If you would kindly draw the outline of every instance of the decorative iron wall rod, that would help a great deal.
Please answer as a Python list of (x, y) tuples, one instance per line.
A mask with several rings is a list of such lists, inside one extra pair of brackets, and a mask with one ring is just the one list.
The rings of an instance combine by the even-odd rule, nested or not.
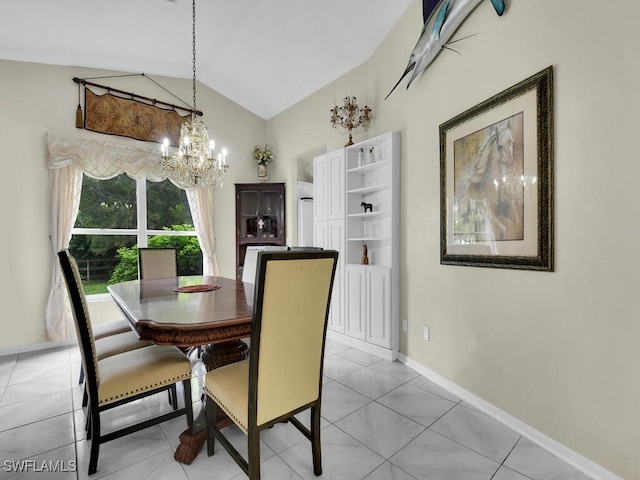
[(175, 110), (177, 109), (191, 113), (194, 113), (199, 116), (203, 116), (203, 112), (199, 110), (194, 110), (190, 108), (180, 106), (143, 96), (134, 93), (121, 90), (87, 81), (74, 76), (73, 81), (77, 84), (81, 84), (87, 86), (92, 86), (104, 89), (108, 92), (113, 92), (128, 96), (134, 99), (143, 100), (149, 102), (153, 105), (161, 105), (170, 107)]

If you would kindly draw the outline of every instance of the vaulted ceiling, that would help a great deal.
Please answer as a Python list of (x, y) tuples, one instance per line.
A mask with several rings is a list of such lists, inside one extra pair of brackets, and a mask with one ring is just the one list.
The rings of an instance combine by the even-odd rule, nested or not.
[[(197, 79), (201, 82), (263, 118), (269, 119), (367, 60), (410, 4), (411, 0), (199, 0), (196, 6)], [(60, 65), (102, 68), (111, 70), (186, 78), (192, 78), (192, 3), (187, 0), (0, 0), (0, 58), (4, 59)]]

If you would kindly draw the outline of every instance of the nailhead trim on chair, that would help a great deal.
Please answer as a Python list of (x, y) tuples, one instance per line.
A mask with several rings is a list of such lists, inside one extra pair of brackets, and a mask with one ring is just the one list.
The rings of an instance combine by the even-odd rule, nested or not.
[(191, 373), (179, 376), (150, 385), (139, 388), (132, 391), (124, 392), (118, 395), (107, 398), (99, 401), (99, 405), (104, 405), (123, 398), (127, 398), (134, 395), (161, 387), (161, 386), (173, 384), (191, 377)]
[(242, 429), (245, 433), (248, 431), (248, 427), (242, 422), (225, 407), (225, 405), (221, 404), (221, 400), (218, 396), (205, 386), (204, 389), (207, 394), (214, 400), (219, 407), (223, 409), (228, 416), (233, 420), (236, 425)]
[[(116, 358), (104, 358), (102, 362), (104, 369), (101, 382), (92, 330), (88, 314), (84, 290), (80, 281), (77, 265), (67, 250), (62, 250), (58, 255), (73, 313), (75, 325), (85, 370), (96, 372), (94, 378), (87, 374), (87, 397), (89, 401), (87, 412), (87, 440), (91, 440), (88, 468), (88, 475), (96, 474), (100, 445), (160, 423), (186, 414), (188, 425), (193, 422), (191, 378), (191, 361), (176, 349), (170, 350), (163, 347), (151, 346), (122, 353)], [(148, 396), (164, 390), (173, 392), (173, 411), (158, 415), (133, 425), (111, 431), (105, 434), (101, 433), (101, 412)], [(175, 393), (178, 380), (183, 382), (184, 404), (183, 408), (178, 408)], [(149, 382), (140, 387), (139, 382)]]
[[(79, 271), (76, 262), (74, 258), (70, 256), (69, 259), (72, 263), (74, 268), (72, 269), (75, 281), (82, 293), (81, 298), (81, 302), (85, 319), (90, 335), (90, 344), (92, 352), (93, 359), (95, 364), (97, 365), (97, 353), (95, 347), (95, 341), (93, 335), (93, 329), (89, 319), (90, 319), (88, 308), (86, 301), (86, 297), (84, 294), (84, 290), (81, 278), (77, 274)], [(100, 380), (99, 374), (96, 368), (96, 378), (98, 384)]]

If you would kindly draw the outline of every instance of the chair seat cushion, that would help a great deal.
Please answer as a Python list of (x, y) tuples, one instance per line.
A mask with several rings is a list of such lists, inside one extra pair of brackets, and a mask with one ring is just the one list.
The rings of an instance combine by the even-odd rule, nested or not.
[(97, 360), (101, 360), (108, 357), (132, 350), (152, 345), (152, 342), (140, 341), (135, 333), (129, 329), (130, 331), (101, 338), (95, 341), (96, 353)]
[(103, 405), (167, 385), (190, 378), (191, 374), (191, 362), (178, 348), (153, 345), (148, 347), (136, 349), (106, 358), (98, 362), (100, 382), (98, 388), (99, 404)]
[(92, 325), (93, 336), (95, 340), (105, 337), (125, 332), (132, 331), (128, 321), (125, 319), (121, 319), (121, 320), (102, 323)]
[(249, 359), (241, 361), (212, 370), (205, 377), (205, 383), (204, 390), (227, 414), (246, 434), (248, 431), (248, 394), (249, 372)]

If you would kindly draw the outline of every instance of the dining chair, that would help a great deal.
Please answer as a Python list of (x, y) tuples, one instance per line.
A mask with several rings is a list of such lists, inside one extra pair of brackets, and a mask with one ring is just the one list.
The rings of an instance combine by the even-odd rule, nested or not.
[[(188, 425), (192, 425), (193, 419), (191, 393), (191, 364), (188, 358), (175, 347), (166, 347), (154, 345), (129, 351), (98, 360), (86, 299), (77, 264), (68, 251), (62, 250), (58, 255), (72, 308), (87, 384), (89, 425), (87, 440), (91, 440), (90, 456), (88, 470), (89, 475), (96, 473), (100, 445), (104, 443), (182, 415), (186, 415)], [(102, 433), (100, 416), (102, 412), (171, 388), (178, 382), (182, 382), (184, 393), (184, 407), (108, 433)]]
[[(320, 437), (320, 416), (322, 392), (322, 372), (327, 320), (338, 253), (332, 250), (315, 251), (276, 252), (265, 251), (258, 254), (258, 272), (254, 289), (253, 312), (249, 359), (212, 370), (205, 377), (208, 456), (214, 455), (216, 438), (251, 480), (260, 480), (260, 431), (288, 419), (311, 442), (314, 473), (317, 477), (322, 474)], [(247, 435), (248, 457), (244, 459), (218, 427), (215, 421), (218, 407), (222, 409), (235, 424)], [(301, 423), (295, 416), (306, 409), (311, 409), (310, 428)]]
[(243, 263), (242, 278), (242, 282), (254, 284), (257, 266), (258, 253), (262, 251), (284, 251), (288, 250), (288, 246), (276, 246), (261, 245), (257, 246), (250, 246), (246, 247), (245, 256)]
[[(177, 277), (177, 250), (173, 248), (163, 247), (158, 248), (146, 247), (138, 247), (138, 271), (139, 279), (152, 279), (173, 277)], [(170, 389), (168, 395), (169, 403), (175, 406), (177, 401), (175, 389)], [(187, 353), (193, 350), (197, 351), (198, 357), (202, 356), (202, 346), (197, 346), (184, 351)]]
[[(99, 361), (106, 358), (133, 350), (140, 348), (151, 346), (151, 342), (139, 340), (136, 334), (129, 327), (129, 331), (96, 339), (94, 335), (94, 340), (96, 355), (96, 359)], [(86, 387), (83, 396), (82, 407), (86, 406), (88, 401), (88, 392)], [(81, 364), (80, 377), (80, 384), (84, 383), (84, 368)], [(170, 394), (169, 398), (170, 404), (177, 408), (175, 397)]]
[[(98, 360), (112, 356), (117, 354), (152, 345), (150, 342), (140, 341), (137, 336), (130, 327), (129, 323), (125, 318), (120, 320), (93, 325), (92, 327), (96, 350), (96, 356)], [(177, 408), (177, 400), (173, 394), (176, 389), (171, 389), (169, 395), (169, 401), (173, 406)], [(78, 384), (84, 383), (84, 368), (81, 364)], [(88, 398), (88, 394), (85, 388), (82, 404), (83, 407), (87, 405)]]
[(138, 270), (140, 279), (151, 279), (173, 277), (177, 276), (177, 251), (173, 248), (156, 248), (138, 247)]
[[(142, 342), (132, 330), (128, 320), (122, 319), (92, 325), (93, 334), (96, 344), (97, 356), (99, 360), (103, 358), (127, 351), (151, 345), (151, 342)], [(78, 384), (84, 383), (84, 370), (81, 364)], [(83, 402), (83, 406), (86, 406), (86, 393)]]
[[(151, 345), (151, 343), (140, 341), (136, 335), (132, 330), (126, 318), (114, 321), (92, 325), (97, 352), (98, 359), (104, 358), (133, 349), (140, 348)], [(79, 384), (84, 383), (84, 368), (80, 366)]]
[(246, 283), (254, 283), (255, 279), (256, 267), (258, 252), (264, 250), (259, 247), (250, 247), (252, 246), (246, 248), (242, 271), (242, 281)]
[(107, 322), (95, 324), (92, 326), (94, 333), (94, 338), (97, 340), (109, 336), (116, 335), (120, 333), (125, 333), (131, 330), (129, 323), (125, 318), (119, 320), (115, 320)]

